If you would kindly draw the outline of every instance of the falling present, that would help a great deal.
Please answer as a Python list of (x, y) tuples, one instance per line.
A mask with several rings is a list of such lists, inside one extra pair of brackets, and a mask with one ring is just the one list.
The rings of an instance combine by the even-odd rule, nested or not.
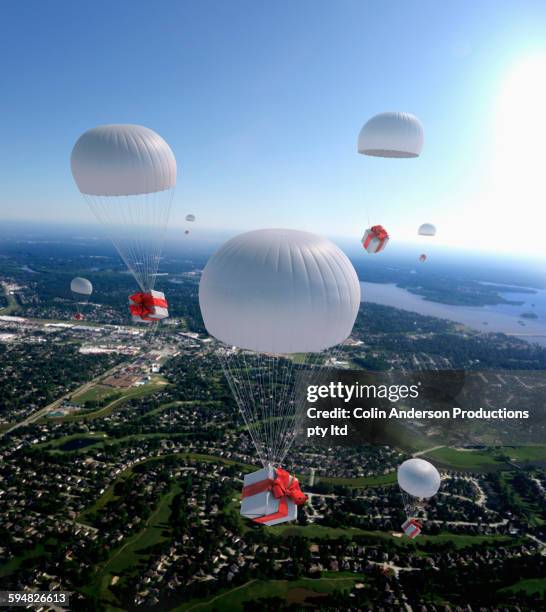
[(136, 293), (129, 297), (129, 305), (131, 314), (134, 322), (151, 322), (163, 319), (169, 317), (168, 308), (168, 304), (163, 292), (152, 290), (146, 293), (142, 292)]
[(411, 539), (413, 539), (418, 536), (421, 532), (421, 525), (415, 518), (411, 518), (403, 523), (402, 528), (405, 534)]
[(389, 240), (389, 235), (383, 226), (379, 225), (375, 225), (366, 230), (362, 240), (363, 248), (369, 253), (378, 253), (384, 249)]
[(268, 465), (264, 468), (250, 474), (245, 475), (240, 514), (251, 519), (255, 522), (267, 525), (274, 525), (297, 519), (297, 507), (304, 504), (307, 500), (307, 496), (301, 491), (298, 480), (285, 470)]

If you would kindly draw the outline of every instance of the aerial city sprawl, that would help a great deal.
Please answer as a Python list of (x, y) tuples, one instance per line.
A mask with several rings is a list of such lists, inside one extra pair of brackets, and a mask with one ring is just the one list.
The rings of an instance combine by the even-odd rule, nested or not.
[(22, 0), (5, 6), (0, 17), (4, 116), (0, 153), (0, 610), (25, 608), (47, 612), (308, 612), (539, 612), (546, 609), (546, 250), (543, 237), (546, 41), (546, 3), (535, 0), (520, 3), (346, 2), (147, 1), (41, 2)]

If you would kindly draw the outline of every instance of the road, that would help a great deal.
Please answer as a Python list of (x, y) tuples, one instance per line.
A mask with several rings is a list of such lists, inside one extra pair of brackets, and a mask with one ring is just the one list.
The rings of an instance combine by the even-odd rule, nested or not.
[(20, 427), (28, 425), (47, 415), (48, 413), (57, 408), (66, 400), (70, 397), (84, 392), (90, 389), (91, 387), (115, 372), (119, 369), (128, 367), (126, 362), (115, 366), (91, 380), (85, 383), (75, 390), (70, 391), (46, 406), (40, 409), (18, 422), (14, 424), (7, 429), (0, 433), (0, 437), (15, 430)]
[(423, 455), (427, 455), (427, 454), (445, 447), (444, 446), (446, 445), (439, 445), (414, 453), (413, 453), (412, 457), (418, 457)]

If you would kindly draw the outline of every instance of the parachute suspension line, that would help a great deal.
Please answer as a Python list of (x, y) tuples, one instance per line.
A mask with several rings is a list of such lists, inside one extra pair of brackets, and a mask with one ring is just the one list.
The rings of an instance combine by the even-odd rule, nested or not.
[(294, 414), (291, 432), (291, 436), (287, 441), (283, 450), (279, 458), (280, 462), (284, 460), (300, 430), (305, 414), (304, 408), (307, 400), (306, 388), (312, 384), (317, 384), (320, 378), (328, 374), (334, 367), (338, 357), (342, 351), (345, 343), (343, 342), (320, 353), (311, 354), (310, 362), (306, 363), (308, 375), (303, 374), (295, 383), (293, 393), (294, 408), (293, 413)]
[[(270, 356), (271, 362), (275, 374), (274, 379), (274, 408), (278, 407), (280, 412), (272, 422), (272, 428), (273, 454), (278, 463), (278, 449), (284, 421), (289, 415), (290, 409), (290, 405), (288, 399), (290, 368), (291, 362), (284, 357), (280, 357)], [(280, 391), (277, 398), (277, 388), (280, 384)]]
[[(144, 290), (138, 277), (131, 263), (132, 257), (121, 246), (119, 239), (111, 229), (115, 224), (112, 218), (112, 215), (108, 213), (108, 206), (103, 204), (101, 196), (92, 196), (87, 194), (83, 194), (85, 200), (92, 211), (101, 224), (106, 226), (106, 231), (110, 240), (111, 240), (123, 261), (132, 274), (142, 290)], [(130, 246), (128, 250), (132, 253), (132, 249)]]
[(265, 425), (265, 401), (263, 377), (263, 364), (258, 355), (249, 355), (250, 366), (247, 360), (247, 355), (245, 351), (242, 351), (241, 356), (243, 363), (243, 372), (246, 378), (244, 386), (250, 399), (248, 406), (252, 412), (251, 420), (252, 420), (256, 437), (259, 441), (261, 446), (263, 456), (267, 463), (270, 459), (270, 450), (268, 446), (268, 441), (264, 431)]
[(343, 347), (342, 343), (324, 352), (289, 356), (257, 353), (233, 347), (221, 346), (217, 352), (222, 368), (262, 464), (281, 465), (295, 440), (303, 419), (307, 385), (316, 383), (323, 374), (335, 366), (336, 360)]
[[(296, 397), (298, 383), (297, 379), (301, 366), (295, 361), (302, 358), (298, 355), (293, 358), (284, 358), (286, 376), (285, 383), (285, 392), (279, 421), (280, 431), (277, 438), (276, 458), (280, 464), (292, 444), (295, 433), (296, 409), (297, 408)], [(302, 359), (307, 360), (314, 357), (306, 354)], [(317, 354), (312, 354), (315, 358)]]
[(423, 518), (419, 515), (424, 512), (425, 503), (423, 499), (416, 497), (411, 496), (401, 488), (400, 488), (405, 514), (408, 519), (413, 518)]
[[(231, 350), (235, 351), (237, 349), (229, 349), (222, 347), (218, 352), (223, 371), (244, 420), (246, 426), (259, 457), (262, 464), (266, 466), (267, 462), (261, 442), (257, 439), (255, 429), (255, 424), (252, 418), (252, 410), (246, 408), (252, 406), (248, 393), (244, 387), (243, 381), (240, 381), (230, 364), (231, 359), (228, 351)], [(235, 383), (241, 382), (239, 386)]]
[(153, 289), (161, 257), (163, 241), (172, 205), (174, 187), (162, 192), (127, 196), (95, 196), (84, 194), (87, 203), (101, 224), (105, 225), (110, 239), (124, 262), (144, 293)]
[(267, 462), (267, 450), (264, 445), (264, 440), (259, 429), (260, 421), (256, 406), (255, 389), (250, 381), (252, 377), (243, 351), (240, 357), (234, 352), (229, 360), (228, 366), (231, 372), (235, 371), (235, 375), (231, 374), (234, 379), (234, 382), (238, 383), (237, 388), (239, 391), (239, 407), (259, 456), (262, 463), (265, 466)]
[[(270, 458), (270, 450), (268, 446), (268, 441), (264, 431), (265, 426), (265, 394), (263, 378), (263, 364), (259, 355), (249, 355), (249, 361), (258, 363), (251, 367), (247, 363), (247, 356), (244, 350), (241, 354), (244, 365), (244, 372), (246, 376), (246, 387), (251, 397), (251, 405), (254, 410), (254, 414), (253, 419), (255, 426), (257, 438), (261, 441), (262, 448), (267, 462)], [(259, 381), (257, 385), (256, 381)]]

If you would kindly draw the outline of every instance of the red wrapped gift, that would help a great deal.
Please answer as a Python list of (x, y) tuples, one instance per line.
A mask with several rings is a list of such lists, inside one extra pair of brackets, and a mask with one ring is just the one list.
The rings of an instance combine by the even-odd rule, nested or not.
[(411, 539), (417, 537), (421, 532), (422, 528), (420, 523), (414, 518), (410, 518), (402, 524), (402, 528), (405, 534)]
[(163, 292), (151, 290), (147, 293), (141, 292), (133, 294), (129, 298), (130, 311), (134, 322), (151, 322), (163, 319), (169, 317), (168, 308), (168, 304)]
[(367, 229), (362, 239), (363, 247), (366, 249), (368, 253), (377, 253), (384, 249), (389, 239), (389, 235), (383, 226), (379, 225), (375, 225), (368, 229)]
[(269, 465), (264, 468), (250, 474), (245, 475), (240, 514), (258, 523), (268, 525), (273, 525), (297, 519), (297, 507), (304, 504), (307, 500), (307, 496), (302, 492), (297, 479), (281, 468), (274, 468)]

